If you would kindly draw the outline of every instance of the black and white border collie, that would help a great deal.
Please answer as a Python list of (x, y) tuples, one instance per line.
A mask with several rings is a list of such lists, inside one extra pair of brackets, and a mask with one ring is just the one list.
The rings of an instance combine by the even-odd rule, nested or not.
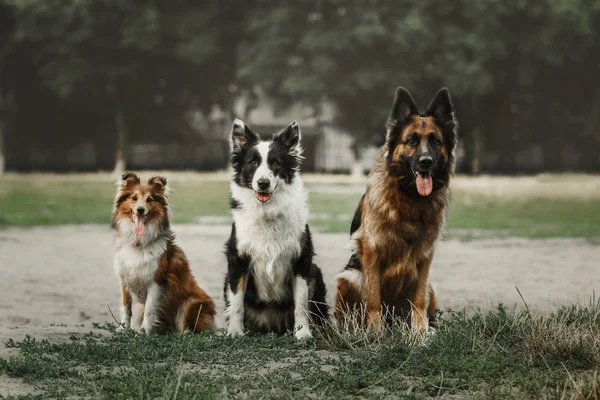
[(310, 325), (320, 325), (328, 316), (328, 307), (325, 302), (326, 290), (321, 271), (312, 261), (314, 254), (310, 231), (307, 224), (308, 212), (308, 196), (299, 174), (302, 157), (301, 135), (298, 125), (295, 121), (268, 140), (263, 140), (240, 120), (235, 119), (230, 140), (232, 173), (231, 188), (231, 204), (233, 219), (231, 235), (226, 244), (226, 252), (228, 267), (224, 288), (226, 324), (228, 335), (243, 335), (245, 331), (266, 333), (271, 331), (280, 334), (293, 330), (297, 339), (312, 337)]

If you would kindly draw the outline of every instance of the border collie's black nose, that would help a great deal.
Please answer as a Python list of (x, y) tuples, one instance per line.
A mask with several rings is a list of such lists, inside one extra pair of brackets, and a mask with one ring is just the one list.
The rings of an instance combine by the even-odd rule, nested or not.
[(430, 169), (433, 164), (433, 158), (430, 156), (421, 156), (418, 161), (419, 161), (419, 163), (420, 167)]
[(138, 207), (137, 210), (137, 214), (142, 215), (144, 214), (145, 210), (143, 207)]
[(262, 178), (257, 181), (257, 182), (259, 189), (264, 190), (268, 189), (270, 185), (270, 183), (269, 179), (263, 178)]

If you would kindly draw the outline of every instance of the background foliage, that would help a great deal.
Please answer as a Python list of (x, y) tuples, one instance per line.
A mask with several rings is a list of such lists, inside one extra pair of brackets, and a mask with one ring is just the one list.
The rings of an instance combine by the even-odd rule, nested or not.
[[(121, 112), (129, 135), (164, 142), (166, 129), (170, 140), (184, 140), (188, 133), (181, 118), (190, 109), (210, 110), (216, 104), (232, 115), (232, 100), (241, 94), (255, 100), (259, 88), (281, 108), (297, 103), (308, 105), (318, 117), (327, 102), (336, 110), (333, 124), (354, 135), (357, 144), (378, 142), (395, 86), (409, 87), (422, 107), (440, 86), (449, 87), (460, 111), (461, 133), (466, 153), (462, 171), (477, 170), (478, 153), (491, 148), (502, 161), (493, 172), (516, 172), (518, 152), (536, 145), (544, 154), (544, 169), (600, 170), (598, 157), (600, 118), (599, 56), (600, 0), (543, 0), (532, 3), (527, 1), (459, 0), (454, 2), (369, 0), (351, 4), (337, 0), (288, 2), (248, 1), (241, 7), (235, 2), (149, 1), (108, 0), (99, 2), (0, 0), (0, 103), (4, 132), (14, 132), (6, 138), (7, 146), (18, 151), (18, 141), (45, 142), (49, 146), (64, 147), (64, 143), (81, 140), (81, 135), (103, 138), (108, 152), (116, 147), (118, 116)], [(556, 149), (577, 149), (579, 156), (570, 162), (561, 159)]]

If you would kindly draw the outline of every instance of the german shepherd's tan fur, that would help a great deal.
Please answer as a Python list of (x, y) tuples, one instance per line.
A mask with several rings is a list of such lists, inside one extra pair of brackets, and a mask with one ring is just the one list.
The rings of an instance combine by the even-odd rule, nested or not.
[(400, 316), (408, 319), (414, 332), (428, 331), (429, 319), (435, 316), (437, 302), (435, 293), (428, 280), (436, 242), (444, 225), (446, 210), (449, 199), (449, 181), (454, 172), (457, 122), (454, 118), (454, 112), (447, 89), (442, 89), (437, 93), (424, 114), (419, 114), (415, 103), (408, 91), (398, 87), (387, 127), (386, 143), (381, 149), (368, 178), (366, 192), (358, 206), (352, 223), (351, 232), (354, 247), (352, 256), (345, 270), (339, 275), (335, 312), (339, 322), (347, 322), (348, 316), (365, 315), (359, 322), (379, 331), (383, 311), (386, 317)]

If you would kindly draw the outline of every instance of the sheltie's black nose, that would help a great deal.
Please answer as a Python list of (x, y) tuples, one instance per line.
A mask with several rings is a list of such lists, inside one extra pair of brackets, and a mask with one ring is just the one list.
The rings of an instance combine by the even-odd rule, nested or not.
[(257, 181), (258, 186), (260, 190), (266, 190), (269, 188), (270, 184), (270, 183), (269, 179), (263, 178), (262, 178)]
[(139, 215), (143, 215), (145, 213), (145, 209), (142, 207), (138, 207), (137, 210), (137, 214)]

